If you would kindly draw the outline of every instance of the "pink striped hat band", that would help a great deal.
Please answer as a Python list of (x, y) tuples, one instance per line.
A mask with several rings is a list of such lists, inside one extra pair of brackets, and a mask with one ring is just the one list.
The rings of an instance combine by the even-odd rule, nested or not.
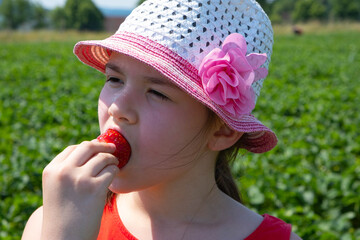
[(120, 26), (117, 32), (105, 40), (83, 41), (76, 44), (74, 48), (75, 55), (84, 63), (104, 73), (106, 64), (113, 51), (131, 56), (153, 67), (186, 92), (211, 109), (231, 128), (237, 131), (245, 133), (240, 141), (242, 147), (251, 152), (260, 153), (271, 150), (277, 143), (276, 135), (251, 114), (263, 84), (271, 58), (273, 39), (273, 33), (270, 21), (258, 3), (252, 0), (146, 0), (143, 4), (136, 8)]

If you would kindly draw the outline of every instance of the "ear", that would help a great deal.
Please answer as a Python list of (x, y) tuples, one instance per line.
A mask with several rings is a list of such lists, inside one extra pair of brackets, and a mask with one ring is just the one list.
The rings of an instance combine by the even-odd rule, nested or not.
[(223, 122), (218, 128), (214, 130), (208, 142), (208, 148), (213, 151), (221, 151), (226, 149), (230, 147), (236, 143), (241, 137), (243, 134), (242, 132), (238, 132), (232, 129), (225, 124)]

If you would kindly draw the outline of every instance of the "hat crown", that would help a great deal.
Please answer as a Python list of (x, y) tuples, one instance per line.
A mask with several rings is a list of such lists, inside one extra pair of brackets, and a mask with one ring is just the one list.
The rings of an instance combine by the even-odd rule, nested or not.
[[(271, 59), (273, 40), (273, 32), (269, 18), (257, 2), (252, 0), (146, 0), (143, 4), (136, 8), (126, 19), (117, 32), (128, 32), (138, 34), (161, 44), (174, 52), (198, 69), (204, 57), (215, 48), (219, 48), (227, 36), (233, 33), (240, 33), (245, 37), (247, 44), (247, 53), (266, 53), (268, 58), (263, 67), (268, 68)], [(254, 83), (252, 86), (257, 98), (263, 85), (263, 79)]]

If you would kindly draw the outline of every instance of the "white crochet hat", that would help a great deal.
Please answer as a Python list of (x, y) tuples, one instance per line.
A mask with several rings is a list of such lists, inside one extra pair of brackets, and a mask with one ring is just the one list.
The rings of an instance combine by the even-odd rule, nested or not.
[(79, 59), (86, 64), (100, 71), (105, 73), (105, 66), (112, 52), (114, 51), (131, 56), (152, 66), (182, 89), (214, 111), (218, 116), (234, 130), (245, 133), (241, 140), (242, 147), (252, 152), (259, 153), (271, 150), (277, 143), (276, 135), (259, 121), (251, 113), (261, 89), (270, 61), (273, 42), (273, 33), (270, 20), (257, 2), (253, 0), (146, 0), (143, 4), (136, 8), (132, 12), (120, 26), (117, 32), (105, 40), (93, 41), (81, 41), (75, 45), (74, 52)]

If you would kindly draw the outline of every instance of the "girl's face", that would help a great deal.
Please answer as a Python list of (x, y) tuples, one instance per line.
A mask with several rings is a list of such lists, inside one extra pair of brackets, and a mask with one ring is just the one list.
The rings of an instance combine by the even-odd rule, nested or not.
[(99, 97), (98, 112), (100, 129), (102, 133), (111, 128), (120, 131), (131, 145), (132, 153), (129, 163), (123, 168), (115, 178), (109, 189), (117, 193), (139, 190), (167, 181), (176, 179), (185, 174), (190, 174), (191, 170), (198, 164), (200, 159), (206, 156), (206, 135), (203, 131), (207, 123), (208, 115), (207, 108), (173, 84), (161, 74), (148, 65), (128, 56), (117, 53), (113, 53), (106, 67), (106, 82)]

